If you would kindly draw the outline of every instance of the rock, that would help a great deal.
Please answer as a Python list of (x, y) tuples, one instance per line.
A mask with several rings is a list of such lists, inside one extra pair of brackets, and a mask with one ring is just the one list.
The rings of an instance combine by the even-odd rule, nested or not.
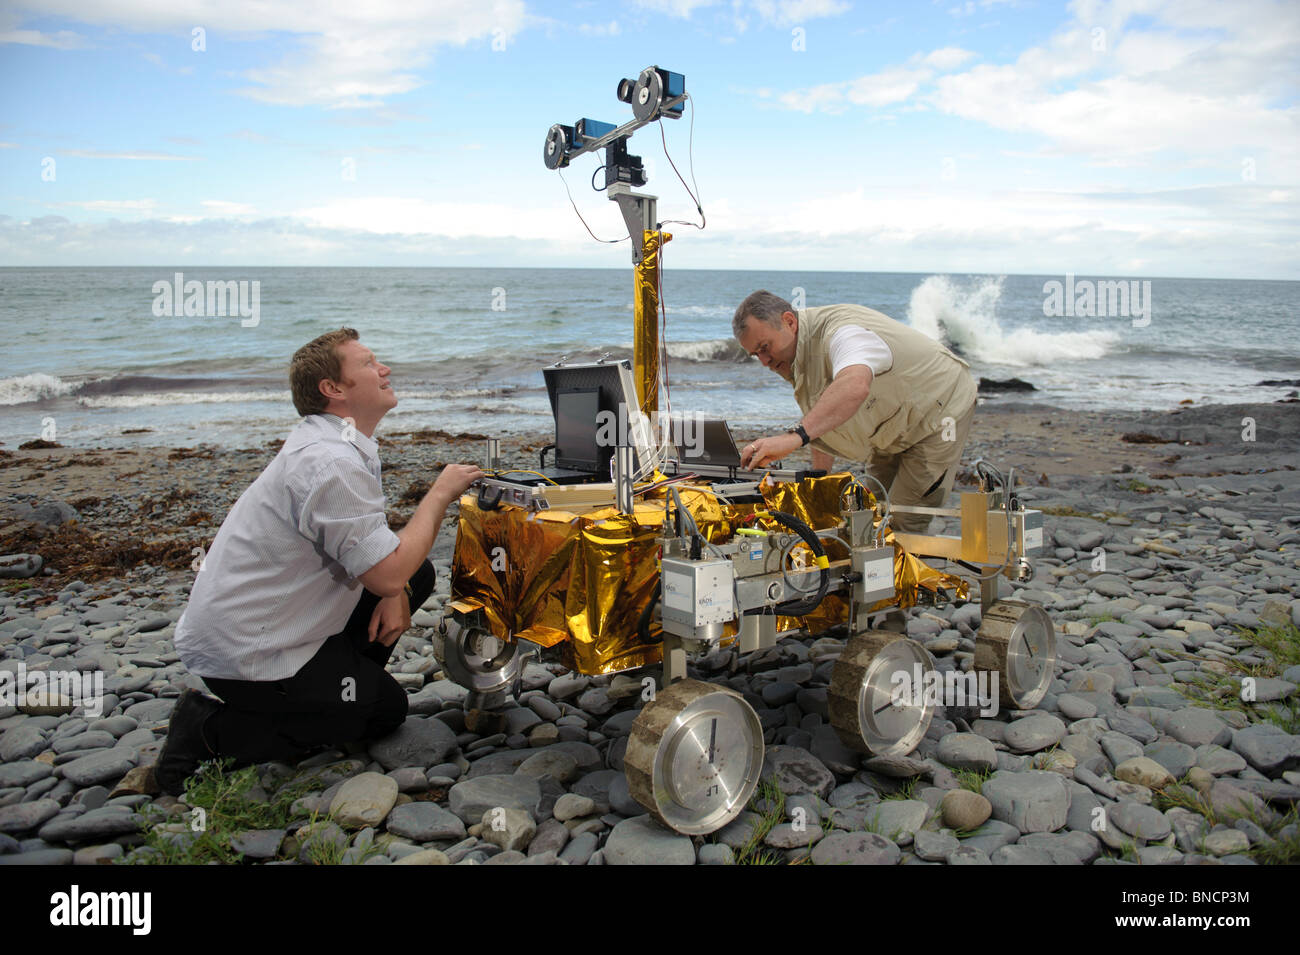
[(1238, 853), (1243, 853), (1250, 849), (1250, 841), (1244, 832), (1234, 829), (1211, 831), (1204, 839), (1204, 847), (1207, 852), (1217, 857)]
[(733, 849), (738, 850), (753, 840), (755, 834), (763, 819), (756, 813), (748, 811), (742, 811), (732, 822), (715, 833), (715, 838), (717, 842), (728, 846)]
[(33, 577), (40, 572), (43, 566), (43, 559), (40, 555), (30, 554), (16, 554), (0, 556), (0, 579), (20, 579)]
[(523, 809), (533, 816), (537, 814), (541, 800), (541, 790), (536, 780), (526, 776), (486, 775), (457, 782), (449, 791), (449, 807), (452, 813), (469, 824), (478, 823), (485, 812), (496, 807)]
[(48, 842), (77, 842), (106, 839), (121, 835), (139, 833), (141, 826), (141, 816), (120, 806), (106, 806), (79, 815), (55, 817), (44, 824), (39, 831), (40, 838)]
[(1218, 745), (1206, 744), (1196, 748), (1196, 765), (1214, 775), (1234, 775), (1247, 768), (1247, 761), (1241, 756)]
[(0, 738), (0, 761), (7, 763), (19, 760), (29, 759), (38, 755), (48, 748), (50, 734), (48, 730), (32, 724), (28, 721), (20, 724), (6, 731)]
[(899, 845), (908, 845), (912, 842), (913, 834), (923, 826), (929, 813), (929, 807), (927, 803), (917, 800), (901, 800), (891, 799), (883, 801), (868, 812), (868, 818), (872, 824), (872, 828)]
[(556, 820), (562, 821), (592, 815), (596, 810), (596, 804), (591, 798), (571, 793), (566, 793), (557, 800), (553, 809), (552, 814)]
[(354, 829), (380, 825), (393, 808), (399, 792), (398, 782), (391, 777), (372, 772), (364, 772), (343, 783), (330, 804), (330, 813), (341, 826)]
[(571, 839), (561, 852), (559, 856), (560, 860), (570, 865), (587, 865), (597, 847), (598, 837), (594, 832), (585, 832), (576, 835)]
[(1009, 749), (1019, 753), (1033, 753), (1057, 744), (1066, 734), (1066, 726), (1060, 719), (1050, 714), (1038, 714), (1013, 721), (1007, 726), (1003, 736)]
[(1016, 845), (1001, 846), (991, 854), (990, 860), (993, 865), (1048, 865), (1055, 864), (1056, 860), (1051, 852), (1045, 848), (1028, 845)]
[(970, 733), (949, 733), (940, 740), (937, 752), (937, 759), (946, 765), (954, 768), (983, 772), (995, 769), (997, 765), (997, 752), (992, 742), (981, 735)]
[(1102, 734), (1098, 742), (1108, 758), (1113, 765), (1118, 765), (1126, 760), (1135, 758), (1143, 755), (1143, 747), (1125, 734), (1113, 731), (1108, 731)]
[(1116, 767), (1114, 775), (1118, 779), (1155, 790), (1173, 784), (1175, 779), (1164, 766), (1145, 756), (1124, 760)]
[(1016, 826), (995, 819), (991, 819), (962, 841), (963, 845), (977, 848), (989, 855), (1002, 846), (1016, 843), (1022, 834)]
[(285, 829), (274, 829), (270, 830), (246, 830), (231, 836), (230, 843), (232, 849), (250, 859), (261, 860), (276, 858), (286, 835)]
[(819, 841), (811, 853), (812, 863), (819, 865), (895, 865), (901, 860), (901, 851), (896, 844), (879, 834), (867, 832), (848, 832), (836, 829)]
[(0, 789), (24, 787), (53, 774), (53, 768), (49, 763), (30, 759), (26, 759), (8, 763), (0, 764)]
[(555, 818), (544, 820), (538, 827), (529, 845), (528, 852), (529, 857), (549, 852), (558, 856), (570, 839), (570, 832), (568, 828)]
[(941, 805), (941, 811), (945, 825), (954, 830), (974, 830), (984, 824), (989, 818), (992, 812), (991, 802), (982, 795), (963, 788), (945, 793)]
[(404, 723), (393, 733), (370, 744), (369, 755), (388, 771), (408, 766), (428, 767), (443, 762), (448, 753), (456, 748), (455, 733), (441, 720), (416, 716), (408, 716)]
[(460, 817), (435, 803), (424, 801), (415, 801), (394, 807), (387, 816), (386, 827), (391, 834), (422, 843), (438, 840), (463, 839), (466, 834), (465, 824)]
[(483, 826), (482, 839), (507, 851), (520, 851), (527, 848), (537, 831), (536, 823), (528, 812), (517, 808), (498, 807), (487, 811), (483, 818)]
[(1082, 697), (1071, 693), (1059, 695), (1057, 702), (1058, 707), (1063, 715), (1071, 720), (1085, 719), (1095, 717), (1098, 711), (1095, 705)]
[(797, 826), (791, 823), (784, 823), (773, 827), (764, 840), (764, 844), (770, 847), (783, 850), (788, 850), (808, 847), (824, 837), (824, 831), (818, 826), (810, 826), (803, 824)]
[[(875, 773), (893, 778), (909, 778), (922, 775), (930, 772), (932, 767), (924, 761), (906, 756), (874, 756), (862, 762), (862, 768)], [(828, 727), (821, 728), (834, 733), (833, 728)], [(854, 772), (855, 766), (847, 771)]]
[(734, 853), (729, 846), (716, 844), (705, 844), (699, 848), (699, 865), (729, 865), (734, 864)]
[(113, 864), (124, 856), (125, 852), (121, 845), (114, 843), (109, 843), (104, 845), (84, 847), (75, 851), (73, 861), (73, 865), (90, 865)]
[(431, 848), (419, 851), (406, 855), (391, 864), (395, 865), (451, 865), (450, 861), (447, 855), (440, 850)]
[(761, 776), (761, 780), (773, 782), (786, 794), (814, 793), (824, 798), (830, 794), (835, 785), (835, 778), (822, 762), (805, 750), (785, 745), (767, 746)]
[(619, 822), (610, 833), (603, 849), (603, 857), (606, 864), (615, 865), (693, 865), (695, 861), (695, 848), (690, 838), (667, 829), (647, 814)]
[(52, 799), (44, 798), (0, 807), (0, 833), (23, 833), (37, 828), (60, 812), (60, 804)]
[(946, 858), (949, 865), (990, 865), (991, 861), (987, 853), (977, 847), (961, 845)]
[(63, 778), (80, 788), (98, 784), (118, 781), (135, 766), (135, 759), (117, 748), (95, 752), (61, 766)]
[(1065, 826), (1070, 804), (1070, 791), (1060, 775), (1052, 772), (1034, 771), (1015, 773), (1000, 771), (995, 773), (983, 784), (982, 793), (991, 805), (993, 818), (1012, 824), (1022, 833), (1053, 831)]
[(1108, 810), (1107, 819), (1125, 833), (1149, 842), (1162, 840), (1171, 833), (1171, 825), (1164, 815), (1152, 807), (1130, 800), (1121, 800)]
[(1164, 726), (1165, 732), (1179, 742), (1195, 747), (1211, 744), (1218, 746), (1226, 746), (1231, 742), (1232, 732), (1211, 709), (1189, 706), (1175, 712), (1169, 717)]
[(1257, 771), (1269, 777), (1278, 776), (1284, 771), (1300, 768), (1300, 737), (1287, 734), (1273, 724), (1255, 724), (1234, 732), (1231, 746), (1232, 750), (1240, 755)]
[(913, 838), (913, 850), (917, 857), (924, 860), (940, 862), (946, 860), (950, 854), (959, 848), (959, 842), (956, 837), (947, 832), (935, 832), (927, 830), (916, 831)]
[(1196, 752), (1191, 746), (1180, 742), (1166, 741), (1149, 744), (1142, 754), (1156, 761), (1166, 768), (1175, 779), (1179, 779), (1185, 776), (1196, 763)]
[(567, 783), (578, 775), (578, 761), (570, 754), (552, 749), (535, 752), (518, 765), (517, 774), (539, 779), (544, 776), (549, 776), (561, 783)]
[(157, 795), (160, 791), (154, 775), (152, 766), (137, 766), (126, 773), (107, 796), (107, 798), (115, 798), (125, 795)]

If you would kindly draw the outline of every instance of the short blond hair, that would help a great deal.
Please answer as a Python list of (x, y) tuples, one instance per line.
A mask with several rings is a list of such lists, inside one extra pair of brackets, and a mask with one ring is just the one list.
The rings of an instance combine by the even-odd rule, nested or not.
[(359, 339), (359, 332), (345, 326), (320, 336), (297, 350), (292, 357), (289, 374), (293, 403), (300, 416), (323, 413), (329, 402), (319, 389), (320, 380), (341, 381), (342, 363), (337, 347), (347, 341)]

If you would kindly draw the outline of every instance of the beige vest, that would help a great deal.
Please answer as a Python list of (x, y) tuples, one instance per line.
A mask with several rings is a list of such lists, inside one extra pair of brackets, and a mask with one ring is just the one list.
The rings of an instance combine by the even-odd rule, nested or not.
[(894, 358), (890, 370), (873, 378), (868, 397), (846, 422), (812, 442), (814, 446), (837, 457), (865, 461), (874, 452), (896, 455), (944, 427), (944, 417), (958, 418), (975, 404), (976, 388), (967, 363), (927, 335), (869, 308), (853, 305), (833, 305), (799, 310), (795, 358), (792, 367), (796, 400), (805, 414), (812, 409), (833, 378), (829, 349), (830, 336), (841, 327), (856, 326), (874, 332), (887, 344)]

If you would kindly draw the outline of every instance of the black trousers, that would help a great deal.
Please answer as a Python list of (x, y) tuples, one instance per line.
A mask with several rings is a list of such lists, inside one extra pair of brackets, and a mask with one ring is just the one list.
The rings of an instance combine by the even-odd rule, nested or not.
[[(406, 693), (385, 669), (393, 647), (369, 641), (368, 627), (379, 597), (365, 589), (344, 629), (328, 638), (313, 657), (294, 676), (268, 683), (203, 677), (205, 683), (225, 704), (205, 722), (202, 731), (206, 742), (219, 758), (234, 758), (236, 767), (275, 760), (291, 761), (320, 746), (378, 738), (396, 730), (405, 719), (408, 706)], [(419, 608), (433, 592), (435, 571), (427, 559), (410, 580), (412, 613)]]

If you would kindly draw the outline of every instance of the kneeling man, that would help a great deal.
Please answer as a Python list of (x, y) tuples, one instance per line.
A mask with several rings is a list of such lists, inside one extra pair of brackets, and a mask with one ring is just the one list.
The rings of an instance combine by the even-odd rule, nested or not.
[(172, 713), (168, 736), (155, 766), (155, 779), (163, 791), (177, 795), (202, 760), (231, 757), (238, 766), (273, 760), (291, 760), (316, 747), (376, 738), (396, 730), (407, 714), (406, 694), (384, 668), (394, 645), (434, 587), (434, 571), (427, 558), (447, 507), (483, 473), (473, 465), (447, 465), (401, 532), (391, 531), (386, 521), (378, 447), (372, 436), (377, 423), (397, 402), (386, 367), (360, 342), (356, 330), (343, 328), (315, 339), (295, 352), (289, 369), (293, 401), (302, 419), (267, 468), (241, 496), (223, 522), (197, 576), (188, 605), (176, 628), (175, 645), (182, 660), (221, 700), (186, 689)]

